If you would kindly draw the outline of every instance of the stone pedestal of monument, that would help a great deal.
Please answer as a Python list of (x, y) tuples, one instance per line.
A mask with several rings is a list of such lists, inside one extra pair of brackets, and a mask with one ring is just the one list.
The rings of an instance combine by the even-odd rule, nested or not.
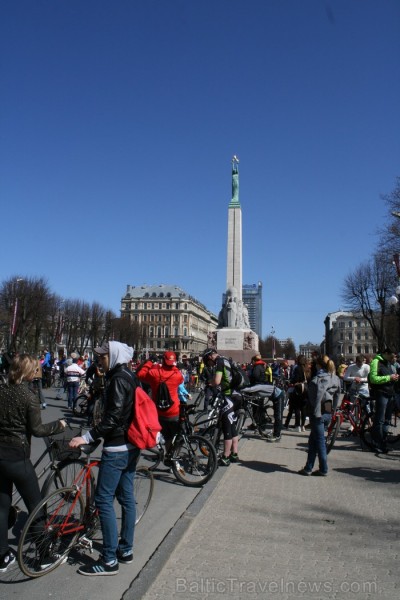
[(224, 327), (216, 331), (216, 345), (218, 353), (228, 358), (231, 357), (235, 362), (246, 363), (250, 361), (251, 357), (258, 353), (259, 345), (259, 339), (256, 333), (249, 329), (239, 329)]

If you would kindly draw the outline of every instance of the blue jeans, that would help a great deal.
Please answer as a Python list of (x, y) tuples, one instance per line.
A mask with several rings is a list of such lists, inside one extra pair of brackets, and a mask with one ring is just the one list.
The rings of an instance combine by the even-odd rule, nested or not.
[(387, 433), (393, 410), (393, 398), (375, 390), (375, 414), (371, 434), (374, 441), (379, 447), (385, 447)]
[(331, 416), (324, 414), (321, 418), (314, 417), (310, 417), (311, 430), (308, 442), (308, 455), (305, 467), (305, 471), (312, 472), (316, 458), (318, 455), (319, 465), (319, 470), (323, 473), (328, 473), (327, 455), (325, 437), (325, 426), (329, 423)]
[(79, 382), (68, 382), (67, 384), (68, 396), (68, 408), (72, 409), (74, 406), (75, 402), (78, 392), (79, 386)]
[[(112, 452), (103, 451), (99, 471), (95, 497), (95, 502), (99, 512), (103, 541), (102, 558), (108, 564), (116, 559), (118, 549), (122, 554), (132, 552), (136, 515), (135, 500), (133, 490), (133, 485), (137, 462), (141, 451), (136, 448), (130, 451)], [(121, 506), (122, 514), (120, 539), (118, 542), (118, 533), (117, 520), (114, 505), (115, 497)]]

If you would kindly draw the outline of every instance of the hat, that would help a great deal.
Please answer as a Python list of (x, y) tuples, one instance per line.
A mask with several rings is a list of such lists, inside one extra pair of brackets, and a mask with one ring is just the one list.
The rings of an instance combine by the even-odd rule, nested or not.
[(209, 359), (211, 355), (216, 354), (217, 354), (217, 350), (213, 348), (207, 348), (203, 354), (203, 361), (205, 361)]
[(176, 362), (176, 354), (173, 352), (165, 352), (163, 356), (163, 360), (166, 365), (173, 366)]
[(109, 354), (109, 342), (104, 342), (102, 345), (94, 348), (94, 352), (97, 354), (102, 355)]

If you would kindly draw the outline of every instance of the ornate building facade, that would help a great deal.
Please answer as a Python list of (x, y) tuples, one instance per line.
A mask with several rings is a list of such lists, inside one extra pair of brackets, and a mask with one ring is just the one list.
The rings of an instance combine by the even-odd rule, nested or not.
[(351, 312), (341, 311), (333, 313), (329, 313), (325, 319), (325, 336), (326, 352), (333, 360), (337, 361), (340, 357), (344, 357), (346, 361), (353, 360), (359, 354), (363, 354), (371, 357), (377, 353), (378, 349), (378, 342), (367, 320), (361, 316)]
[(215, 331), (218, 321), (217, 317), (212, 313), (199, 301), (177, 286), (162, 284), (158, 285), (147, 285), (137, 286), (127, 285), (127, 290), (121, 301), (121, 317), (128, 316), (131, 322), (138, 324), (140, 346), (137, 350), (141, 352), (161, 353), (165, 350), (172, 350), (180, 355), (185, 354), (189, 357), (197, 356), (205, 350), (210, 334)]

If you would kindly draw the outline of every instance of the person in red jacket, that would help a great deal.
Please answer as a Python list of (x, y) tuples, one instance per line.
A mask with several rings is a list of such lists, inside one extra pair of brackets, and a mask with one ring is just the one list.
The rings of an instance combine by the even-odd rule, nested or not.
[[(168, 454), (173, 439), (179, 429), (179, 409), (180, 403), (178, 395), (178, 387), (184, 380), (182, 374), (176, 365), (176, 356), (174, 352), (166, 351), (163, 356), (162, 364), (154, 363), (150, 360), (146, 361), (137, 371), (136, 374), (140, 380), (150, 385), (153, 400), (157, 399), (157, 393), (161, 382), (164, 382), (168, 388), (172, 403), (169, 409), (163, 410), (158, 409), (159, 421), (162, 428), (161, 432), (165, 440), (165, 446), (166, 454)], [(167, 461), (168, 459), (163, 462), (168, 466)]]

